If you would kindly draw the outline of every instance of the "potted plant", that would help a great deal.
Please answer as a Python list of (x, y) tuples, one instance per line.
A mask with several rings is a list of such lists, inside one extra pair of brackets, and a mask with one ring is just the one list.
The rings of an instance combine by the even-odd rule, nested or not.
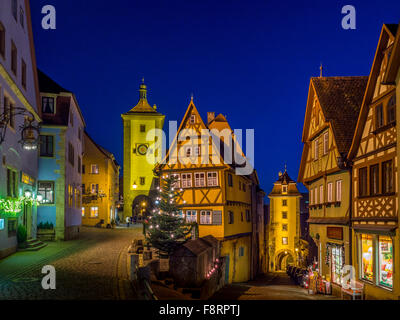
[(18, 247), (21, 248), (26, 248), (27, 246), (27, 242), (26, 244), (27, 238), (27, 231), (25, 226), (21, 225), (19, 225), (17, 231), (17, 237)]

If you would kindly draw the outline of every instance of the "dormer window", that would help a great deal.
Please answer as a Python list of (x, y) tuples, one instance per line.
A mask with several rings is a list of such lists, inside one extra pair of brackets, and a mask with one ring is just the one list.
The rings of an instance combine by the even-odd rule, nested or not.
[(282, 187), (282, 193), (287, 193), (287, 187), (288, 186), (284, 185)]
[(48, 114), (54, 114), (54, 98), (50, 97), (42, 97), (42, 112)]

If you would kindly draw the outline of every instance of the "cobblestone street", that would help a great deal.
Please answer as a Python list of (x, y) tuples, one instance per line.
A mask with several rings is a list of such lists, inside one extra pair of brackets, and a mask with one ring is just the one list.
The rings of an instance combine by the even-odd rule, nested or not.
[[(19, 252), (0, 261), (0, 300), (15, 299), (27, 299), (31, 300), (44, 299), (55, 299), (59, 300), (80, 299), (98, 300), (105, 299), (109, 300), (122, 299), (135, 299), (135, 294), (128, 280), (127, 249), (133, 239), (143, 238), (141, 225), (136, 225), (130, 228), (105, 229), (89, 228), (82, 227), (79, 240), (64, 242), (49, 242), (48, 246), (37, 252)], [(44, 290), (41, 285), (42, 275), (41, 270), (44, 265), (51, 265), (55, 267), (56, 273), (56, 290)]]
[(273, 273), (260, 277), (254, 281), (250, 281), (247, 283), (242, 283), (227, 285), (213, 296), (210, 300), (337, 300), (336, 296), (328, 295), (323, 295), (319, 294), (315, 295), (309, 295), (306, 289), (296, 285), (292, 281), (285, 273)]

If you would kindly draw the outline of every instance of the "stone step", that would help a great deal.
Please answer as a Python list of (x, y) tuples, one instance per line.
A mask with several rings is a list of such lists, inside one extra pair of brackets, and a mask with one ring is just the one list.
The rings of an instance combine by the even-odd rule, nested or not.
[(29, 251), (38, 251), (43, 248), (47, 246), (47, 244), (42, 242), (38, 243), (40, 244), (35, 244), (35, 246), (29, 246), (26, 248), (21, 248), (17, 250), (19, 251), (24, 251), (22, 252)]

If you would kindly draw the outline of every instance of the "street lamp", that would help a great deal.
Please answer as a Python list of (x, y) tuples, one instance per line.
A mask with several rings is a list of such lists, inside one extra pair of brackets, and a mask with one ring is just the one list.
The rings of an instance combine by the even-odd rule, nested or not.
[(133, 189), (137, 189), (137, 186), (136, 181), (135, 181), (132, 187)]

